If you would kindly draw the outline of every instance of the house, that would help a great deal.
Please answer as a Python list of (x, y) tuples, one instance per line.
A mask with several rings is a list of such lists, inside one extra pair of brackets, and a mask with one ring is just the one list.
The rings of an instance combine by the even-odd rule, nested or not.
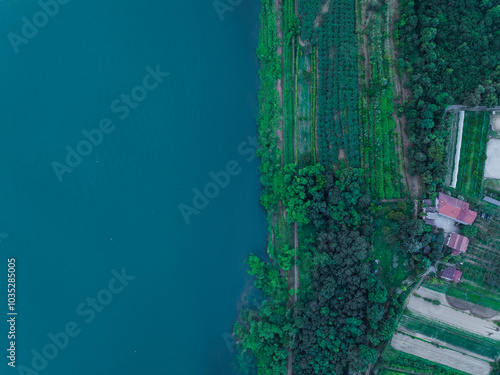
[(452, 255), (458, 255), (461, 253), (465, 253), (469, 244), (469, 240), (467, 237), (460, 235), (456, 233), (452, 233), (448, 240), (447, 245), (449, 247), (453, 250)]
[(467, 225), (471, 225), (475, 220), (477, 216), (477, 212), (473, 211), (469, 209), (469, 203), (463, 201), (442, 193), (439, 193), (439, 197), (437, 199), (437, 209), (439, 214), (446, 217), (450, 218), (461, 224)]
[(462, 272), (458, 270), (453, 267), (449, 267), (444, 270), (441, 275), (441, 278), (450, 281), (459, 282), (461, 278), (462, 274)]

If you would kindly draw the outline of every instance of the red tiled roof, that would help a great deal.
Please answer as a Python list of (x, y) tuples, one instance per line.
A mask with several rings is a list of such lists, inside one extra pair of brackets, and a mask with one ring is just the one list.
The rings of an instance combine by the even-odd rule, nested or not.
[(452, 197), (442, 193), (439, 193), (438, 212), (443, 215), (453, 218), (466, 223), (471, 224), (473, 223), (477, 216), (477, 214), (475, 211), (469, 210), (469, 205), (468, 203)]
[(454, 279), (455, 272), (457, 271), (454, 267), (450, 267), (442, 271), (441, 277), (445, 279), (450, 280), (450, 281)]
[[(447, 246), (459, 252), (464, 252), (466, 251), (469, 244), (469, 239), (456, 233), (452, 233)], [(454, 250), (453, 255), (456, 255)]]
[(453, 267), (449, 267), (442, 272), (441, 276), (442, 278), (450, 281), (459, 282), (461, 278), (462, 274), (462, 272), (458, 270)]
[(457, 270), (456, 270), (454, 274), (453, 281), (455, 282), (459, 282), (461, 278), (462, 274), (462, 272)]

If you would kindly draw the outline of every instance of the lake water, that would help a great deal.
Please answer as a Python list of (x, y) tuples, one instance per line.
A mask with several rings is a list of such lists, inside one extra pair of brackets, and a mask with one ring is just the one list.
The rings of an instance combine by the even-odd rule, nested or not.
[[(229, 333), (237, 316), (237, 308), (248, 281), (244, 260), (250, 252), (263, 252), (267, 226), (259, 198), (261, 190), (257, 163), (248, 137), (256, 137), (258, 66), (256, 56), (259, 2), (243, 1), (221, 19), (210, 1), (187, 1), (73, 0), (48, 10), (54, 14), (45, 20), (36, 1), (0, 0), (0, 110), (0, 273), (4, 319), (7, 311), (7, 258), (16, 257), (16, 361), (17, 369), (9, 368), (3, 355), (0, 374), (96, 375), (101, 374), (233, 374)], [(29, 38), (8, 40), (10, 31), (22, 37), (23, 17), (32, 22), (34, 15), (39, 31), (24, 28)], [(193, 189), (205, 189), (212, 198), (193, 200)], [(219, 173), (219, 185), (210, 184), (213, 173), (228, 169), (233, 175)], [(179, 204), (190, 206), (187, 220), (181, 215)], [(0, 342), (8, 348), (6, 321)], [(20, 365), (37, 370), (21, 372)], [(51, 345), (53, 335), (60, 346)], [(37, 352), (50, 358), (39, 359)]]

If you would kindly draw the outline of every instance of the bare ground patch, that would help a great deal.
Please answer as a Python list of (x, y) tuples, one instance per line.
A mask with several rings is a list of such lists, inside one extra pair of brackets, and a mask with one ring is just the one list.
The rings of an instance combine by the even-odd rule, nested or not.
[(446, 324), (454, 326), (462, 330), (468, 331), (494, 340), (500, 340), (500, 328), (490, 320), (482, 319), (464, 311), (458, 310), (451, 306), (444, 294), (438, 292), (426, 293), (427, 288), (422, 288), (417, 291), (417, 295), (430, 299), (437, 299), (442, 303), (439, 305), (435, 305), (431, 302), (428, 302), (421, 298), (413, 296), (409, 302), (408, 307), (413, 313), (419, 314), (437, 321), (440, 321)]
[(474, 357), (448, 349), (439, 347), (424, 341), (418, 339), (414, 339), (401, 333), (395, 333), (391, 342), (392, 347), (397, 350), (413, 355), (462, 371), (475, 375), (488, 375), (491, 370), (489, 363)]
[(482, 319), (489, 319), (496, 316), (500, 314), (498, 311), (488, 308), (466, 301), (460, 299), (455, 297), (449, 296), (439, 292), (423, 287), (421, 287), (417, 292), (420, 296), (431, 299), (438, 300), (443, 304), (459, 310), (465, 311), (469, 311), (473, 315)]
[(345, 163), (346, 159), (346, 155), (344, 149), (339, 149), (338, 158), (339, 160), (343, 160)]
[(500, 139), (490, 139), (487, 146), (487, 156), (484, 173), (484, 177), (489, 178), (500, 179)]
[(500, 133), (500, 114), (496, 114), (498, 115), (492, 116), (491, 121), (491, 125), (493, 130)]
[(319, 27), (320, 24), (322, 20), (322, 15), (328, 12), (329, 11), (330, 1), (331, 0), (327, 0), (322, 6), (320, 14), (317, 15), (314, 21), (314, 26), (315, 28)]

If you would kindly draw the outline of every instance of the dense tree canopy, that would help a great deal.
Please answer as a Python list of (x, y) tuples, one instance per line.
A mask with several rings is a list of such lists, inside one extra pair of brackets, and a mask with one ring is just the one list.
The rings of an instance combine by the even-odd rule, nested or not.
[(444, 142), (448, 136), (446, 123), (443, 119), (445, 108), (452, 104), (460, 104), (472, 107), (480, 105), (490, 107), (500, 105), (500, 21), (499, 16), (500, 0), (467, 1), (457, 0), (402, 0), (401, 5), (401, 16), (396, 33), (399, 39), (399, 48), (402, 56), (398, 65), (404, 67), (411, 90), (411, 96), (405, 107), (405, 114), (408, 121), (408, 133), (413, 146), (410, 152), (412, 173), (423, 175), (425, 182), (432, 188), (442, 181), (446, 168), (444, 162)]
[(370, 231), (361, 233), (357, 227), (371, 223), (371, 217), (366, 209), (367, 202), (362, 192), (362, 170), (343, 168), (335, 173), (327, 173), (324, 187), (316, 192), (313, 203), (310, 207), (310, 213), (317, 231), (317, 253), (322, 254), (321, 261), (312, 272), (312, 282), (310, 292), (302, 297), (303, 308), (299, 309), (296, 324), (298, 332), (293, 348), (294, 352), (294, 369), (296, 374), (342, 374), (349, 370), (362, 370), (375, 361), (377, 354), (376, 347), (389, 338), (393, 328), (394, 323), (385, 311), (384, 305), (388, 299), (387, 290), (374, 275), (375, 263), (369, 253), (371, 246), (369, 241)]

